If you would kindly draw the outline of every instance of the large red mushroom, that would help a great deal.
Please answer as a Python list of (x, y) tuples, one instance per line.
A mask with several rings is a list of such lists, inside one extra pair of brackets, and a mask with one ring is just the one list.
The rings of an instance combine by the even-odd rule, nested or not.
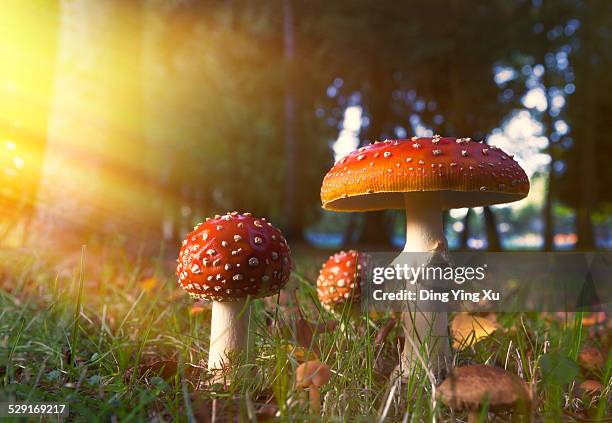
[[(482, 206), (517, 201), (527, 196), (529, 189), (529, 180), (521, 167), (512, 157), (496, 147), (473, 141), (469, 138), (436, 137), (389, 140), (368, 145), (352, 152), (337, 162), (324, 178), (321, 189), (321, 198), (324, 209), (347, 212), (392, 209), (403, 209), (406, 213), (406, 241), (403, 252), (442, 252), (446, 247), (441, 211), (453, 208)], [(406, 333), (406, 342), (402, 357), (403, 369), (409, 369), (417, 362), (412, 345), (419, 346), (424, 342), (428, 346), (430, 363), (446, 362), (449, 349), (447, 313), (416, 312), (403, 314), (404, 326)]]
[(208, 366), (210, 370), (226, 369), (229, 360), (243, 351), (248, 339), (248, 324), (250, 312), (250, 298), (266, 297), (276, 294), (288, 281), (292, 265), (289, 247), (282, 233), (263, 218), (252, 217), (250, 213), (241, 214), (234, 212), (221, 216), (217, 215), (196, 226), (183, 242), (179, 254), (177, 272), (179, 286), (187, 291), (191, 297), (213, 301), (211, 321), (211, 330)]

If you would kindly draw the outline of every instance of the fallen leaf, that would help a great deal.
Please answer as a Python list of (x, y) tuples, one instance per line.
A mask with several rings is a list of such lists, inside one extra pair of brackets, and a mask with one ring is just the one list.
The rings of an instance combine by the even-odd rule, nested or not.
[(287, 349), (288, 354), (292, 356), (296, 361), (301, 362), (299, 363), (313, 360), (317, 360), (319, 357), (313, 351), (308, 349), (301, 346), (297, 346), (288, 344)]
[(275, 419), (277, 414), (279, 410), (278, 406), (274, 404), (264, 404), (256, 413), (256, 417), (258, 422), (271, 421)]
[(584, 393), (589, 394), (595, 394), (599, 393), (603, 389), (603, 385), (598, 381), (590, 379), (586, 380), (580, 384), (580, 388)]
[(296, 320), (296, 340), (300, 346), (313, 351), (317, 356), (321, 356), (321, 354), (317, 344), (314, 341), (314, 333), (310, 323), (301, 317)]
[(368, 314), (370, 319), (373, 320), (377, 320), (384, 317), (384, 315), (386, 314), (375, 311), (370, 311)]
[(148, 277), (150, 278), (143, 279), (140, 283), (141, 288), (145, 291), (152, 291), (157, 286), (158, 282), (157, 278), (153, 277)]
[(396, 326), (397, 322), (395, 318), (391, 318), (390, 320), (385, 323), (382, 327), (380, 327), (377, 333), (375, 340), (375, 344), (378, 346), (382, 345), (385, 341), (388, 335), (392, 329)]
[(453, 347), (457, 349), (464, 349), (471, 346), (490, 335), (496, 330), (500, 328), (499, 324), (489, 318), (476, 316), (471, 315), (467, 313), (458, 313), (453, 319), (451, 325), (451, 331), (453, 339)]
[(201, 392), (197, 391), (191, 393), (190, 397), (191, 406), (195, 421), (207, 423), (212, 422), (212, 412), (213, 400), (209, 398), (204, 397)]

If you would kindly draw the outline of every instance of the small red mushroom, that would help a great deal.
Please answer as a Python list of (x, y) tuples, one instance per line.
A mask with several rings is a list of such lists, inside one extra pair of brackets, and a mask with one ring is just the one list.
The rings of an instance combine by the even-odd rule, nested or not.
[(289, 247), (282, 233), (263, 218), (253, 218), (250, 213), (239, 214), (235, 211), (222, 216), (218, 215), (199, 224), (187, 236), (180, 249), (177, 268), (178, 284), (194, 298), (212, 300), (211, 333), (208, 366), (210, 370), (223, 368), (231, 355), (241, 353), (245, 346), (248, 336), (247, 329), (250, 310), (248, 298), (264, 297), (276, 294), (288, 282), (292, 264)]
[(309, 397), (310, 411), (315, 415), (320, 415), (320, 405), (321, 401), (320, 394), (320, 388), (329, 382), (331, 378), (331, 372), (328, 366), (318, 360), (312, 360), (301, 364), (296, 371), (296, 388), (299, 390), (304, 390), (308, 389)]
[(365, 283), (365, 255), (353, 250), (341, 251), (331, 256), (323, 265), (321, 269), (316, 283), (318, 297), (323, 307), (330, 311), (336, 308), (341, 308), (348, 304), (352, 307), (360, 301), (361, 297), (362, 284)]

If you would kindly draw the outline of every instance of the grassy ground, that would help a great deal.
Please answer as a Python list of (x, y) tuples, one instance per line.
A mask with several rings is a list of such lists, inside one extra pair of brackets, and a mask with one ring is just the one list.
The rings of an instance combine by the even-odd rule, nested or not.
[[(452, 415), (450, 410), (432, 399), (432, 383), (420, 368), (405, 383), (392, 385), (387, 378), (398, 361), (402, 332), (396, 327), (380, 343), (381, 331), (391, 316), (365, 316), (357, 325), (345, 322), (328, 331), (335, 319), (319, 307), (313, 285), (322, 257), (308, 250), (296, 251), (296, 270), (285, 293), (279, 297), (257, 301), (250, 331), (256, 345), (256, 363), (237, 368), (232, 386), (212, 385), (205, 370), (208, 342), (210, 308), (198, 305), (177, 288), (171, 261), (163, 259), (130, 259), (110, 247), (100, 251), (74, 254), (60, 261), (18, 250), (0, 251), (0, 400), (69, 402), (71, 421), (210, 421), (214, 412), (218, 421), (263, 421), (267, 419), (298, 421), (311, 419), (302, 393), (294, 388), (294, 372), (301, 360), (316, 355), (332, 369), (332, 379), (322, 390), (322, 420), (327, 421), (437, 421), (466, 420), (463, 414)], [(484, 363), (501, 366), (523, 377), (531, 386), (536, 404), (535, 421), (603, 421), (611, 415), (610, 401), (612, 360), (595, 367), (581, 362), (581, 351), (590, 346), (609, 352), (612, 329), (608, 318), (594, 325), (581, 314), (562, 316), (508, 314), (495, 316), (499, 329), (475, 343), (471, 338), (453, 352), (453, 364)], [(603, 387), (598, 393), (588, 394), (578, 386), (586, 379), (599, 381)], [(508, 421), (509, 415), (489, 416), (500, 421)], [(301, 311), (307, 323), (299, 318)]]

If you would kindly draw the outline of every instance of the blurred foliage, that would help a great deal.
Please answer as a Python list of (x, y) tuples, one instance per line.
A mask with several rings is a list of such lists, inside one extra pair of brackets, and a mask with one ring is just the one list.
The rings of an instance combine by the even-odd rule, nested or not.
[[(335, 131), (314, 117), (315, 103), (328, 82), (304, 55), (298, 56), (297, 63), (286, 63), (282, 49), (282, 22), (279, 18), (276, 5), (265, 2), (245, 2), (241, 5), (193, 3), (181, 3), (162, 14), (153, 14), (150, 38), (153, 50), (146, 70), (150, 75), (147, 86), (151, 106), (149, 128), (150, 140), (156, 147), (152, 152), (153, 170), (159, 169), (168, 195), (176, 195), (178, 204), (193, 207), (192, 220), (197, 220), (208, 214), (230, 210), (250, 211), (283, 222), (283, 184), (287, 171), (300, 172), (300, 196), (308, 200), (309, 208), (318, 208), (318, 190), (313, 186), (319, 182), (330, 160), (326, 138), (332, 140)], [(295, 69), (308, 80), (299, 83), (299, 169), (287, 169), (284, 157), (283, 116), (283, 96), (287, 75)]]
[[(321, 180), (333, 161), (329, 145), (337, 137), (346, 107), (357, 103), (364, 109), (361, 143), (377, 139), (410, 136), (428, 129), (436, 133), (481, 139), (501, 126), (521, 108), (527, 91), (542, 87), (549, 104), (545, 109), (531, 108), (530, 112), (542, 125), (542, 134), (551, 141), (547, 149), (558, 184), (551, 184), (547, 205), (558, 199), (578, 211), (579, 231), (589, 231), (590, 217), (597, 211), (604, 213), (610, 202), (610, 147), (603, 136), (610, 123), (609, 77), (610, 4), (606, 1), (450, 1), (406, 2), (355, 0), (297, 2), (292, 0), (252, 1), (145, 0), (138, 3), (143, 23), (134, 34), (142, 39), (141, 52), (130, 51), (129, 68), (141, 77), (141, 88), (132, 90), (143, 98), (142, 141), (132, 143), (120, 166), (131, 166), (140, 194), (131, 196), (142, 205), (121, 207), (137, 215), (158, 234), (163, 226), (165, 238), (178, 239), (191, 225), (209, 215), (235, 209), (267, 216), (280, 226), (292, 225), (288, 210), (293, 209), (300, 234), (308, 227), (367, 232), (369, 217), (347, 225), (343, 219), (321, 222), (319, 191)], [(287, 118), (288, 98), (293, 102), (296, 120)], [(496, 227), (492, 213), (485, 212), (488, 230)], [(499, 82), (494, 76), (502, 68), (511, 76)], [(564, 104), (557, 108), (550, 101), (562, 93)], [(287, 40), (293, 40), (294, 55), (287, 54)], [(287, 161), (287, 150), (295, 149), (295, 160)], [(381, 219), (373, 221), (375, 232), (381, 232)], [(560, 130), (559, 121), (568, 124), (569, 131)], [(581, 189), (582, 181), (589, 181), (587, 190)], [(396, 225), (396, 218), (389, 220), (388, 228)]]

